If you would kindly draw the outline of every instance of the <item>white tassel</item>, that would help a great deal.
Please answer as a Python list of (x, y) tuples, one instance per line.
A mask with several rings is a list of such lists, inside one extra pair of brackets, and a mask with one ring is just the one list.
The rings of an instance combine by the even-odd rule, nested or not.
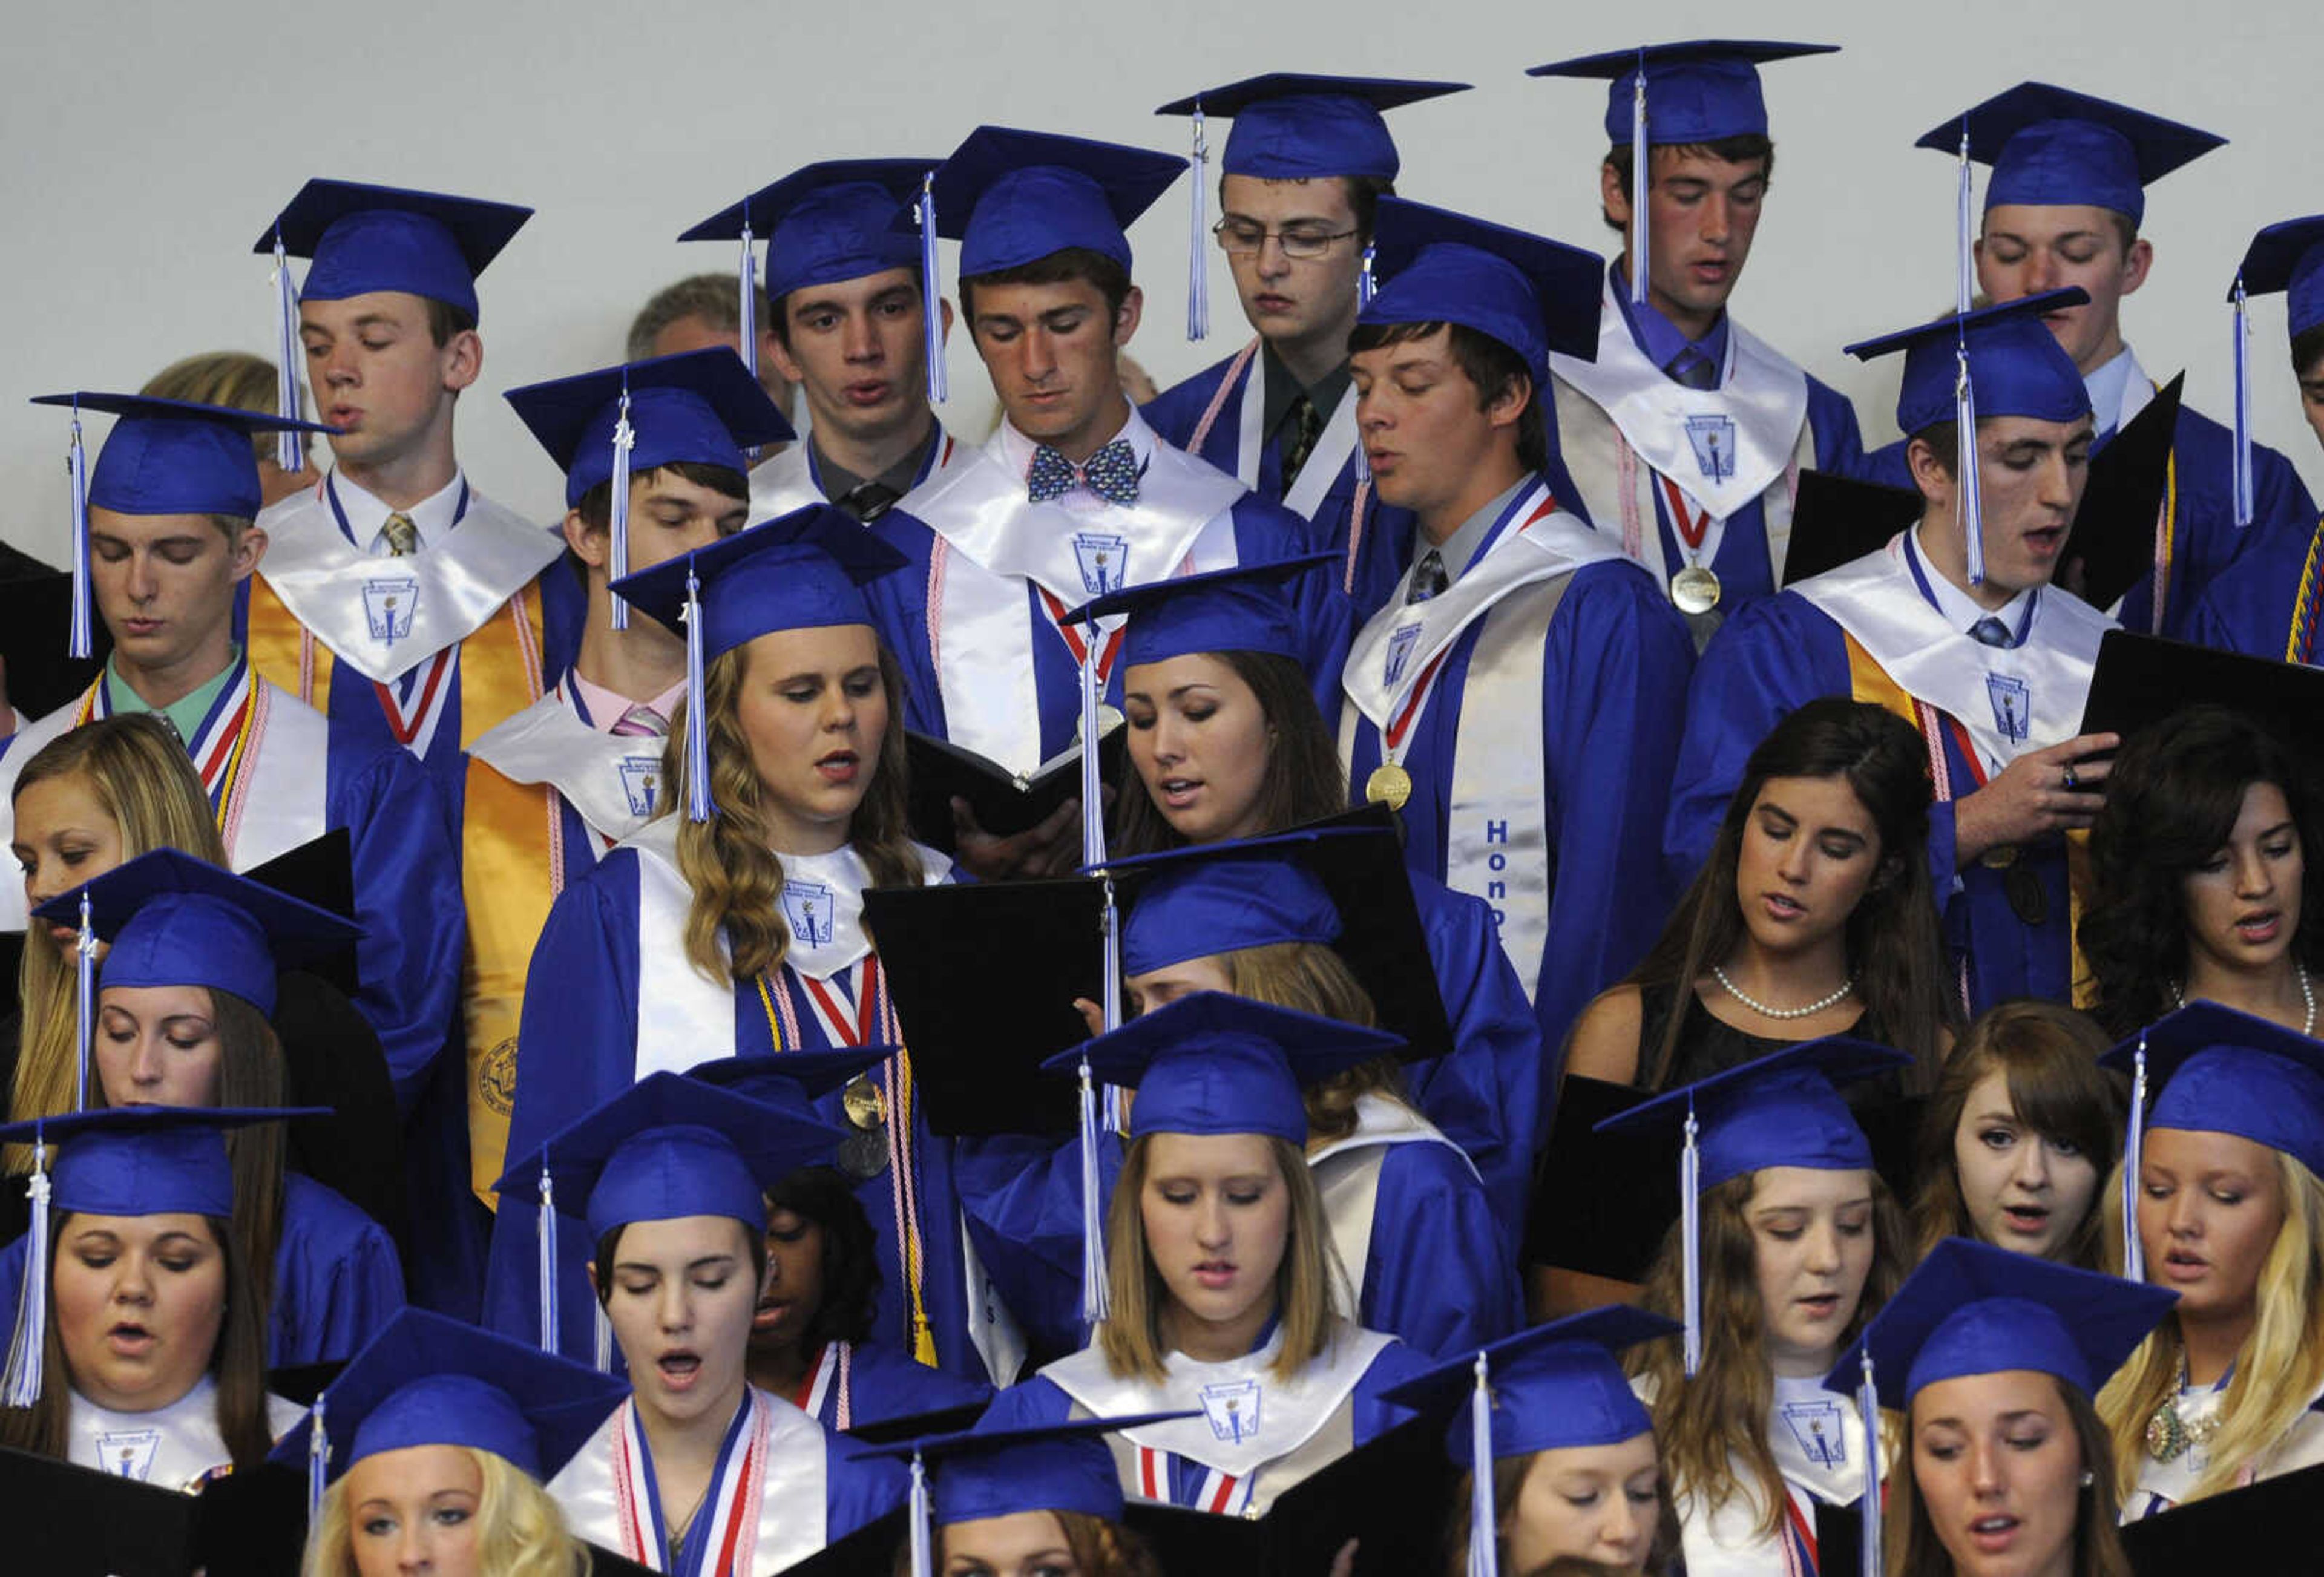
[(747, 200), (743, 207), (738, 272), (738, 295), (739, 353), (755, 382), (759, 373), (756, 272), (753, 241)]
[(1498, 1577), (1498, 1522), (1493, 1485), (1494, 1467), (1490, 1419), (1491, 1399), (1487, 1355), (1480, 1350), (1474, 1358), (1474, 1390), (1471, 1405), (1471, 1527), (1467, 1561), (1467, 1577)]
[(1700, 1368), (1702, 1354), (1700, 1226), (1698, 1124), (1690, 1096), (1681, 1161), (1683, 1346), (1684, 1374), (1692, 1379)]
[(932, 1508), (927, 1480), (925, 1462), (917, 1451), (912, 1458), (909, 1504), (909, 1554), (911, 1577), (933, 1577), (932, 1536)]
[(942, 297), (938, 267), (936, 217), (933, 193), (933, 171), (924, 175), (922, 191), (918, 206), (920, 234), (924, 306), (924, 337), (928, 398), (932, 403), (945, 403), (948, 398), (948, 380), (942, 318)]
[(2245, 285), (2239, 272), (2236, 281), (2233, 298), (2234, 438), (2233, 478), (2234, 522), (2238, 529), (2251, 525), (2255, 515), (2250, 378), (2248, 363), (2250, 329)]
[(1957, 343), (1956, 410), (1958, 515), (1962, 534), (1968, 578), (1971, 586), (1980, 586), (1985, 579), (1985, 558), (1982, 533), (1981, 490), (1979, 481), (1979, 454), (1975, 399), (1964, 338)]
[(1973, 164), (1970, 158), (1968, 125), (1964, 120), (1959, 152), (1959, 173), (1957, 211), (1958, 277), (1957, 287), (1957, 311), (1965, 314), (1972, 309), (1974, 299), (1974, 255), (1972, 228)]
[[(631, 401), (625, 373), (615, 429), (612, 438), (613, 467), (610, 492), (609, 578), (617, 582), (630, 574), (629, 528), (632, 456), (636, 437), (630, 421)], [(630, 609), (625, 598), (617, 592), (609, 594), (612, 629), (618, 632), (628, 629)]]
[(51, 1183), (46, 1169), (46, 1146), (36, 1137), (33, 1148), (33, 1169), (27, 1188), (31, 1216), (26, 1243), (25, 1270), (20, 1285), (20, 1301), (5, 1373), (0, 1376), (0, 1405), (25, 1409), (37, 1404), (42, 1387), (50, 1259), (50, 1215)]
[(1100, 1192), (1098, 1099), (1092, 1071), (1084, 1057), (1079, 1069), (1079, 1134), (1083, 1225), (1084, 1242), (1083, 1270), (1083, 1312), (1084, 1322), (1093, 1327), (1106, 1321), (1111, 1312), (1104, 1238), (1104, 1214)]
[(310, 1410), (310, 1428), (307, 1468), (308, 1509), (310, 1526), (319, 1519), (326, 1493), (330, 1452), (326, 1422), (327, 1393), (318, 1394)]
[(88, 1090), (94, 1018), (94, 1001), (97, 942), (91, 921), (91, 899), (87, 887), (81, 890), (78, 931), (75, 945), (76, 964), (76, 1008), (77, 1020), (76, 1111), (88, 1111)]
[(1881, 1533), (1882, 1510), (1879, 1459), (1879, 1405), (1869, 1347), (1861, 1350), (1861, 1379), (1858, 1401), (1865, 1432), (1866, 1444), (1861, 1522), (1860, 1577), (1882, 1577)]
[(540, 1182), (540, 1213), (538, 1224), (540, 1347), (543, 1352), (557, 1353), (559, 1345), (558, 1282), (558, 1229), (552, 1176), (544, 1157)]
[[(1367, 242), (1362, 253), (1357, 283), (1360, 313), (1369, 307), (1378, 292), (1376, 270), (1377, 250), (1376, 241)], [(1360, 437), (1354, 450), (1357, 480), (1360, 486), (1368, 486), (1371, 480), (1368, 457)]]
[(2125, 1277), (2135, 1282), (2144, 1280), (2143, 1248), (2137, 1226), (2136, 1211), (2143, 1159), (2143, 1123), (2147, 1090), (2146, 1036), (2143, 1030), (2134, 1057), (2134, 1076), (2122, 1168), (2121, 1198)]
[(688, 818), (696, 823), (707, 823), (715, 815), (706, 751), (707, 726), (703, 715), (704, 693), (704, 640), (698, 577), (689, 558), (684, 619), (687, 625), (687, 701), (684, 759)]
[(68, 654), (78, 661), (92, 656), (93, 599), (89, 556), (88, 503), (88, 467), (77, 402), (73, 411), (68, 454), (71, 516), (71, 556), (72, 586)]
[(592, 1298), (594, 1336), (593, 1361), (595, 1368), (600, 1373), (611, 1373), (613, 1370), (613, 1332), (604, 1305)]
[[(278, 226), (273, 250), (274, 275), (278, 309), (278, 414), (285, 420), (297, 420), (302, 417), (298, 367), (303, 348), (300, 335), (299, 296)], [(286, 429), (277, 434), (277, 464), (283, 470), (296, 473), (304, 469), (303, 443), (300, 434)]]
[(1650, 226), (1648, 206), (1651, 184), (1650, 149), (1648, 142), (1645, 56), (1642, 49), (1634, 87), (1633, 126), (1631, 143), (1633, 168), (1631, 185), (1632, 227), (1630, 299), (1632, 305), (1645, 304), (1647, 300)]
[(1206, 236), (1207, 155), (1204, 116), (1198, 102), (1193, 113), (1192, 190), (1187, 309), (1187, 338), (1190, 342), (1206, 339), (1209, 332)]

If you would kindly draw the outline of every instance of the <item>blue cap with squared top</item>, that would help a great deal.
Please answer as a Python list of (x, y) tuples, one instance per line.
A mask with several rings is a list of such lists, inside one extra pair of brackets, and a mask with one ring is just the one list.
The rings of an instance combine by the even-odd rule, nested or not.
[(1139, 148), (1075, 137), (985, 125), (973, 130), (936, 172), (933, 189), (937, 234), (962, 242), (958, 272), (966, 278), (1014, 269), (1068, 249), (1086, 249), (1108, 257), (1129, 272), (1133, 259), (1124, 231), (1187, 169), (1185, 158)]
[(1868, 1353), (1875, 1383), (1886, 1386), (1889, 1406), (1906, 1406), (1928, 1385), (1951, 1379), (2020, 1370), (2051, 1375), (2091, 1397), (2178, 1301), (2175, 1292), (1952, 1237), (1938, 1244), (1870, 1321), (1825, 1381), (1827, 1388), (1853, 1394), (1864, 1381), (1864, 1356)]
[(1621, 144), (1631, 141), (1637, 76), (1643, 68), (1646, 87), (1646, 130), (1650, 146), (1703, 144), (1738, 136), (1767, 134), (1768, 122), (1757, 66), (1763, 63), (1837, 51), (1839, 46), (1764, 41), (1699, 40), (1608, 51), (1530, 68), (1526, 75), (1609, 80), (1609, 104), (1604, 124), (1610, 143)]
[(317, 1431), (327, 1433), (320, 1450), (333, 1480), (368, 1456), (422, 1446), (455, 1446), (491, 1452), (537, 1480), (551, 1478), (580, 1450), (625, 1396), (629, 1387), (618, 1379), (457, 1320), (418, 1308), (399, 1309), (318, 1396), (315, 1404), (268, 1454), (274, 1462), (297, 1466), (318, 1451)]
[(2324, 323), (2324, 214), (2280, 222), (2256, 233), (2238, 269), (2237, 279), (2247, 294), (2257, 295), (2282, 291), (2287, 294), (2288, 337), (2294, 338)]
[(52, 1144), (60, 1148), (54, 1162), (51, 1203), (56, 1209), (69, 1213), (125, 1217), (183, 1213), (227, 1219), (234, 1214), (235, 1189), (224, 1137), (229, 1131), (263, 1122), (332, 1114), (327, 1108), (189, 1108), (143, 1105), (94, 1109), (0, 1125), (0, 1144)]
[(765, 634), (785, 630), (872, 623), (862, 584), (905, 567), (904, 555), (844, 512), (826, 504), (806, 507), (613, 582), (612, 590), (675, 632), (683, 628), (689, 573), (698, 579), (705, 660)]
[(1338, 559), (1337, 552), (1321, 552), (1286, 559), (1245, 565), (1127, 586), (1087, 602), (1066, 616), (1068, 622), (1084, 622), (1115, 614), (1127, 614), (1120, 663), (1126, 669), (1190, 654), (1244, 650), (1305, 660), (1308, 643), (1287, 587), (1302, 574)]
[(253, 251), (271, 254), (278, 232), (289, 255), (313, 259), (299, 293), (303, 300), (338, 300), (376, 291), (400, 291), (442, 302), (476, 319), (479, 308), (474, 281), (534, 213), (530, 208), (450, 195), (317, 178), (309, 180), (259, 238)]
[(2036, 81), (2025, 81), (1948, 120), (1916, 140), (1915, 146), (1957, 155), (1965, 127), (1971, 160), (1993, 166), (1984, 206), (2093, 206), (2125, 215), (2135, 225), (2144, 220), (2145, 186), (2227, 142), (2223, 137), (2113, 102)]
[(105, 412), (119, 417), (89, 473), (88, 504), (128, 515), (220, 514), (248, 520), (261, 512), (263, 493), (251, 438), (258, 433), (290, 431), (337, 434), (340, 429), (317, 423), (227, 407), (121, 393), (80, 392), (34, 397), (31, 403)]
[(1909, 1068), (1911, 1058), (1903, 1052), (1840, 1035), (1801, 1043), (1656, 1096), (1596, 1125), (1599, 1131), (1644, 1135), (1678, 1135), (1692, 1112), (1699, 1128), (1701, 1190), (1766, 1167), (1788, 1167), (1828, 1170), (1871, 1169), (1870, 1145), (1836, 1086)]
[(1102, 1437), (1107, 1434), (1196, 1416), (1191, 1411), (1168, 1411), (1006, 1427), (985, 1426), (866, 1447), (866, 1456), (897, 1458), (913, 1465), (916, 1482), (926, 1481), (927, 1491), (915, 1488), (913, 1514), (936, 1527), (1032, 1512), (1073, 1513), (1119, 1523), (1125, 1508), (1119, 1471)]
[(104, 987), (200, 986), (230, 993), (271, 1017), (277, 1001), (277, 972), (338, 952), (361, 939), (363, 929), (341, 917), (176, 850), (161, 847), (132, 859), (83, 885), (50, 899), (32, 911), (38, 918), (77, 926), (84, 891), (89, 899), (90, 929), (112, 946), (100, 967)]
[(724, 346), (714, 346), (602, 369), (507, 391), (503, 396), (567, 475), (567, 507), (576, 507), (590, 489), (613, 480), (615, 440), (624, 392), (629, 395), (628, 417), (632, 437), (629, 465), (633, 477), (670, 464), (689, 463), (720, 466), (746, 477), (749, 467), (744, 447), (792, 440), (796, 431), (738, 356)]
[(2324, 1041), (2209, 1001), (2199, 1001), (2180, 1009), (2100, 1057), (2100, 1065), (2129, 1072), (2143, 1043), (2150, 1084), (2157, 1090), (2144, 1129), (2230, 1133), (2286, 1154), (2319, 1176), (2324, 1176)]
[(1131, 1139), (1165, 1132), (1203, 1136), (1260, 1134), (1303, 1145), (1308, 1130), (1301, 1087), (1375, 1058), (1397, 1053), (1405, 1043), (1397, 1036), (1220, 992), (1205, 991), (1181, 998), (1045, 1062), (1051, 1073), (1075, 1074), (1085, 1056), (1096, 1079), (1139, 1090), (1131, 1112)]
[(1139, 975), (1186, 961), (1251, 947), (1288, 943), (1330, 945), (1342, 935), (1342, 917), (1323, 883), (1301, 862), (1300, 855), (1322, 841), (1388, 835), (1378, 828), (1320, 826), (1255, 838), (1188, 846), (1104, 862), (1104, 872), (1119, 878), (1143, 877), (1122, 924), (1122, 965), (1126, 973)]
[(917, 235), (898, 228), (899, 217), (918, 194), (923, 178), (943, 161), (929, 158), (825, 161), (804, 166), (680, 234), (679, 241), (739, 239), (747, 221), (752, 234), (768, 239), (763, 283), (771, 302), (799, 290), (833, 284), (899, 268), (918, 271), (923, 263)]
[(1978, 418), (2014, 416), (2069, 422), (2091, 413), (2088, 388), (2073, 361), (2043, 319), (2049, 311), (2086, 303), (2089, 297), (2079, 287), (2070, 287), (1940, 318), (1912, 328), (1849, 345), (1845, 352), (1866, 361), (1900, 350), (1906, 352), (1896, 412), (1900, 430), (1909, 436), (1957, 418), (1958, 348), (1965, 345)]
[(1220, 163), (1220, 172), (1275, 180), (1356, 176), (1393, 181), (1400, 169), (1400, 158), (1382, 115), (1382, 111), (1470, 89), (1471, 85), (1458, 82), (1343, 77), (1279, 72), (1250, 78), (1170, 102), (1155, 111), (1159, 115), (1225, 115), (1233, 122)]
[[(1489, 1388), (1491, 1456), (1498, 1461), (1548, 1450), (1616, 1444), (1651, 1432), (1651, 1418), (1628, 1382), (1616, 1355), (1630, 1346), (1679, 1333), (1679, 1323), (1632, 1306), (1611, 1305), (1556, 1320), (1500, 1340), (1400, 1383), (1383, 1394), (1384, 1400), (1442, 1417), (1452, 1415), (1474, 1396), (1476, 1359), (1486, 1360)], [(1462, 1420), (1448, 1434), (1449, 1453), (1461, 1468), (1475, 1466), (1471, 1424)]]
[(1387, 280), (1357, 318), (1367, 326), (1436, 322), (1460, 324), (1499, 342), (1524, 359), (1541, 397), (1546, 387), (1548, 356), (1554, 352), (1594, 361), (1606, 261), (1594, 253), (1453, 212), (1397, 198), (1383, 198), (1378, 208), (1376, 268)]

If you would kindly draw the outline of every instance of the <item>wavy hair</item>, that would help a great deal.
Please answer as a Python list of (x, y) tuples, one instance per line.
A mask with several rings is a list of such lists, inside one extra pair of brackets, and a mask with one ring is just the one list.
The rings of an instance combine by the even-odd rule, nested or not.
[[(1960, 1007), (1946, 986), (1943, 946), (1926, 853), (1932, 798), (1925, 746), (1916, 729), (1878, 706), (1831, 696), (1811, 701), (1779, 721), (1751, 753), (1703, 867), (1629, 982), (1640, 988), (1672, 987), (1682, 992), (1740, 945), (1747, 927), (1735, 893), (1741, 842), (1751, 812), (1769, 779), (1844, 779), (1876, 825), (1881, 843), (1880, 872), (1845, 923), (1845, 952), (1861, 1001), (1896, 1047), (1915, 1059), (1904, 1078), (1909, 1093), (1924, 1093), (1935, 1081), (1942, 1059), (1943, 1032), (1957, 1024)], [(1641, 1088), (1659, 1089), (1673, 1064), (1686, 1014), (1674, 1010), (1656, 1047), (1640, 1047)]]
[[(2068, 1414), (2089, 1482), (2078, 1489), (2074, 1556), (2070, 1577), (2133, 1577), (2133, 1568), (2122, 1545), (2116, 1512), (2119, 1500), (2116, 1466), (2107, 1433), (2089, 1399), (2074, 1385), (2052, 1379)], [(1916, 1471), (1892, 1471), (1884, 1538), (1883, 1570), (1892, 1577), (1954, 1577), (1956, 1567), (1935, 1532), (1925, 1500), (1919, 1491)], [(1907, 1407), (1903, 1444), (1896, 1466), (1909, 1468), (1914, 1462), (1914, 1425)]]
[[(570, 1534), (557, 1501), (534, 1480), (497, 1453), (461, 1445), (475, 1463), (481, 1482), (475, 1516), (476, 1570), (498, 1577), (584, 1577), (592, 1569), (586, 1547)], [(300, 1577), (359, 1577), (353, 1547), (353, 1508), (347, 1504), (346, 1477), (342, 1476), (328, 1490), (320, 1515), (309, 1533)]]
[[(790, 939), (779, 903), (785, 876), (762, 805), (763, 789), (739, 715), (751, 659), (748, 644), (724, 652), (706, 664), (700, 711), (709, 725), (706, 749), (716, 815), (703, 824), (683, 818), (684, 792), (669, 794), (662, 815), (678, 816), (677, 862), (692, 895), (685, 932), (686, 954), (696, 970), (712, 981), (726, 982), (752, 979), (781, 964)], [(893, 654), (881, 643), (878, 664), (890, 714), (868, 789), (850, 822), (849, 843), (864, 861), (873, 886), (919, 885), (925, 871), (908, 826), (903, 678)], [(685, 740), (696, 698), (682, 700), (663, 748), (663, 783), (684, 784)]]
[(2324, 973), (2324, 815), (2307, 773), (2273, 735), (2238, 712), (2206, 705), (2174, 714), (2168, 725), (2133, 733), (2116, 755), (2089, 841), (2092, 890), (2076, 937), (2089, 966), (2094, 1013), (2112, 1036), (2125, 1038), (2173, 1010), (2172, 984), (2185, 978), (2188, 960), (2185, 881), (2228, 843), (2248, 788), (2269, 783), (2283, 793), (2299, 835), (2306, 869), (2301, 889), (2302, 923), (2292, 937), (2291, 954), (2312, 975)]
[[(1304, 669), (1296, 659), (1277, 654), (1229, 650), (1208, 654), (1222, 662), (1253, 692), (1270, 731), (1268, 770), (1261, 788), (1256, 816), (1260, 832), (1271, 833), (1343, 813), (1349, 808), (1346, 776), (1339, 761), (1336, 742), (1318, 706)], [(1140, 780), (1132, 782), (1118, 796), (1109, 850), (1119, 858), (1186, 846), (1187, 841), (1165, 817)]]
[[(2296, 1159), (2274, 1151), (2285, 1216), (2261, 1268), (2256, 1289), (2257, 1321), (2237, 1354), (2220, 1412), (2221, 1427), (2210, 1444), (2211, 1466), (2198, 1480), (2188, 1499), (2197, 1500), (2235, 1487), (2246, 1468), (2260, 1469), (2324, 1386), (2324, 1341), (2316, 1337), (2319, 1311), (2324, 1311), (2324, 1181)], [(2178, 1389), (2181, 1358), (2178, 1318), (2174, 1310), (2140, 1345), (2099, 1392), (2096, 1406), (2111, 1436), (2114, 1471), (2126, 1494), (2138, 1483), (2146, 1425), (2159, 1406)], [(2105, 1184), (2107, 1269), (2122, 1275), (2120, 1163)]]

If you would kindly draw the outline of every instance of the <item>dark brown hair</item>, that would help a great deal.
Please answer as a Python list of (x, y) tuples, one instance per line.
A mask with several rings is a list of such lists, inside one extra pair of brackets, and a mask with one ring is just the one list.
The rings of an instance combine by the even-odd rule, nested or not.
[[(1323, 718), (1305, 672), (1296, 660), (1278, 654), (1231, 650), (1213, 653), (1251, 689), (1270, 728), (1270, 757), (1257, 816), (1261, 831), (1271, 833), (1342, 813), (1348, 808), (1346, 780), (1332, 734)], [(1134, 776), (1117, 798), (1111, 849), (1118, 858), (1186, 846), (1186, 840), (1171, 825)]]
[[(1162, 1567), (1142, 1538), (1131, 1528), (1085, 1512), (1052, 1509), (1077, 1572), (1084, 1577), (1164, 1577)], [(893, 1568), (896, 1577), (907, 1577), (911, 1570), (909, 1539), (898, 1548)], [(935, 1530), (933, 1557), (940, 1572), (946, 1557), (944, 1529), (940, 1526)]]
[(432, 341), (438, 349), (443, 348), (458, 334), (476, 331), (478, 321), (475, 314), (454, 305), (430, 298), (422, 298), (426, 303), (428, 326)]
[[(595, 1290), (600, 1305), (608, 1305), (614, 1290), (613, 1278), (619, 1245), (629, 1222), (611, 1228), (596, 1240), (594, 1248), (593, 1277)], [(763, 1285), (766, 1271), (767, 1251), (762, 1231), (753, 1230), (736, 1219), (735, 1223), (746, 1240), (748, 1257), (752, 1264), (754, 1285)]]
[[(1380, 198), (1396, 196), (1394, 180), (1377, 176), (1344, 175), (1324, 178), (1339, 181), (1348, 199), (1356, 228), (1356, 239), (1359, 248), (1370, 244), (1375, 235), (1378, 208)], [(1223, 211), (1225, 174), (1222, 172), (1218, 190), (1219, 205)], [(1278, 178), (1297, 184), (1305, 184), (1311, 177)]]
[[(1775, 150), (1771, 140), (1763, 134), (1742, 134), (1706, 143), (1650, 146), (1649, 156), (1665, 152), (1679, 156), (1704, 156), (1738, 164), (1757, 158), (1762, 161), (1760, 174), (1763, 183), (1772, 185)], [(1613, 167), (1626, 192), (1630, 189), (1635, 166), (1631, 144), (1627, 140), (1611, 143), (1602, 163)], [(1609, 228), (1620, 233), (1626, 228), (1601, 205), (1601, 219)]]
[(1388, 346), (1428, 339), (1440, 330), (1449, 328), (1448, 349), (1476, 392), (1478, 410), (1484, 411), (1506, 393), (1521, 386), (1527, 396), (1517, 425), (1517, 458), (1530, 475), (1545, 469), (1548, 453), (1543, 389), (1534, 386), (1532, 373), (1517, 352), (1495, 338), (1462, 324), (1421, 322), (1396, 324), (1360, 324), (1350, 334), (1350, 355)]
[[(687, 482), (740, 502), (748, 503), (750, 492), (748, 478), (742, 473), (724, 466), (693, 461), (676, 461), (665, 466), (632, 474), (632, 484), (644, 481), (668, 470)], [(586, 528), (592, 533), (611, 531), (612, 482), (608, 480), (588, 488), (576, 508)]]
[(2324, 370), (2324, 323), (2319, 323), (2292, 337), (2290, 343), (2290, 359), (2295, 376), (2301, 379), (2312, 378)]
[(860, 1343), (872, 1335), (881, 1279), (874, 1229), (847, 1178), (833, 1167), (813, 1165), (788, 1174), (766, 1195), (769, 1211), (785, 1210), (814, 1224), (821, 1233), (821, 1302), (806, 1323), (798, 1342), (802, 1350), (811, 1354), (835, 1340)]
[(1105, 254), (1089, 248), (1068, 247), (1017, 267), (960, 278), (959, 288), (963, 309), (973, 333), (976, 320), (973, 295), (979, 285), (1047, 284), (1083, 281), (1096, 287), (1106, 302), (1110, 320), (1118, 322), (1132, 282), (1124, 266)]
[[(1519, 1503), (1523, 1484), (1540, 1453), (1496, 1458), (1492, 1465), (1494, 1499), (1502, 1529), (1497, 1537), (1500, 1569), (1510, 1577), (1615, 1573), (1620, 1569), (1576, 1556), (1559, 1556), (1545, 1567), (1519, 1574), (1508, 1563), (1506, 1530)], [(1444, 1577), (1467, 1577), (1473, 1483), (1471, 1472), (1459, 1475), (1452, 1494), (1444, 1546)], [(1682, 1528), (1666, 1478), (1658, 1489), (1658, 1513), (1655, 1536), (1642, 1570), (1646, 1577), (1663, 1577), (1671, 1571), (1681, 1549)]]

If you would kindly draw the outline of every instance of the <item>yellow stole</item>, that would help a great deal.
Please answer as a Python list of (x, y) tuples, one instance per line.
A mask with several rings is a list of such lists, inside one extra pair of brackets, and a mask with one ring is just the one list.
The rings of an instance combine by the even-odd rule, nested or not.
[(467, 763), (462, 832), (462, 884), (468, 925), (462, 987), (472, 1188), (487, 1207), (497, 1208), (493, 1186), (503, 1173), (517, 1069), (518, 1032), (529, 963), (564, 879), (561, 799), (553, 784), (518, 785), (479, 759)]

